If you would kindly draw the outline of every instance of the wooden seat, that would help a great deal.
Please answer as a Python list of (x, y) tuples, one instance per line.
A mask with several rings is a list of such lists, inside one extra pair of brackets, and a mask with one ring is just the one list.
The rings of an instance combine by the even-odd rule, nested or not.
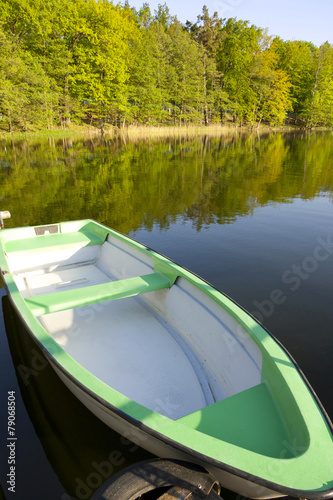
[(88, 231), (83, 232), (79, 232), (65, 233), (47, 234), (16, 240), (10, 240), (5, 243), (6, 252), (12, 256), (43, 252), (52, 250), (56, 250), (68, 248), (74, 248), (102, 244), (105, 240), (100, 236)]
[(171, 283), (170, 280), (160, 273), (156, 272), (146, 275), (104, 283), (60, 292), (30, 297), (25, 299), (26, 302), (35, 316), (40, 316), (47, 314), (89, 305), (133, 296), (170, 287)]

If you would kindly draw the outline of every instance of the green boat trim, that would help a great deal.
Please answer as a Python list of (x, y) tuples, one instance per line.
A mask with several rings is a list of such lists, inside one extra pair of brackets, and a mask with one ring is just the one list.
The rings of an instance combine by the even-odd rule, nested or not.
[[(102, 402), (116, 413), (157, 438), (163, 439), (173, 447), (187, 451), (195, 457), (204, 457), (206, 462), (233, 474), (285, 494), (310, 498), (333, 498), (333, 454), (332, 425), (322, 410), (310, 386), (306, 382), (291, 357), (259, 323), (229, 298), (192, 273), (161, 255), (132, 240), (93, 221), (92, 220), (59, 223), (59, 233), (39, 236), (32, 235), (32, 228), (0, 230), (0, 264), (2, 276), (12, 302), (44, 352), (58, 368), (74, 380), (95, 399)], [(20, 256), (40, 251), (40, 247), (57, 249), (86, 245), (97, 245), (104, 241), (109, 234), (152, 258), (154, 263), (153, 283), (169, 287), (179, 276), (196, 286), (232, 316), (255, 342), (262, 352), (262, 378), (260, 384), (179, 419), (172, 420), (137, 403), (101, 381), (72, 358), (45, 330), (35, 315), (47, 312), (51, 306), (46, 295), (38, 299), (38, 304), (23, 298), (9, 269), (8, 256)], [(59, 292), (53, 298), (59, 297), (58, 307), (71, 300), (80, 306), (85, 302), (79, 291)], [(115, 286), (98, 285), (103, 296), (97, 296), (95, 301), (109, 300)], [(271, 427), (265, 429), (265, 416), (275, 421), (273, 427), (277, 433), (274, 439), (268, 440)], [(132, 288), (141, 290), (139, 282), (142, 278), (135, 278), (133, 282), (125, 283), (125, 294)], [(230, 415), (238, 416), (233, 430), (230, 424)], [(216, 425), (217, 414), (223, 425)], [(147, 286), (147, 292), (154, 285), (150, 282)], [(235, 427), (243, 430), (239, 433), (234, 431)], [(279, 443), (284, 444), (283, 450), (278, 447)], [(89, 299), (89, 304), (95, 303), (93, 299)], [(257, 412), (259, 407), (264, 414)]]

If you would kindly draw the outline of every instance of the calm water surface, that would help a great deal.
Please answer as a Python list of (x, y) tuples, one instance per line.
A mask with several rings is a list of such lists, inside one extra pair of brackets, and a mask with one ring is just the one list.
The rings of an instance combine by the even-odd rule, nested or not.
[[(256, 316), (287, 347), (311, 383), (332, 419), (333, 415), (332, 389), (333, 329), (332, 287), (333, 281), (333, 137), (331, 133), (273, 135), (257, 137), (198, 137), (194, 139), (128, 142), (113, 140), (90, 139), (0, 142), (0, 210), (10, 210), (12, 217), (5, 227), (42, 224), (89, 217), (129, 235), (173, 259), (201, 276), (223, 291)], [(67, 391), (28, 337), (0, 287), (3, 315), (0, 319), (1, 393), (0, 409), (1, 439), (0, 461), (1, 483), (5, 498), (62, 500), (90, 498), (100, 483), (119, 470), (150, 455), (108, 429), (94, 417)], [(4, 444), (7, 434), (6, 416), (8, 391), (16, 391), (16, 496), (7, 491), (8, 452)]]

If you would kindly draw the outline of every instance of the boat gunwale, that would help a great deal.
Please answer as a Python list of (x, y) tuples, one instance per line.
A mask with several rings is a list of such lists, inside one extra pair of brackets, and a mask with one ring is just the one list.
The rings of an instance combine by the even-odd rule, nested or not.
[[(166, 444), (209, 465), (236, 476), (279, 493), (299, 497), (304, 497), (311, 500), (318, 499), (328, 499), (333, 498), (333, 489), (303, 490), (282, 485), (233, 466), (195, 450), (165, 435), (112, 404), (79, 380), (60, 362), (35, 334), (29, 321), (26, 321), (24, 314), (20, 311), (19, 306), (9, 290), (7, 280), (7, 273), (1, 268), (1, 273), (7, 294), (12, 304), (25, 325), (30, 335), (39, 346), (49, 362), (54, 364), (68, 379), (100, 404), (139, 429)], [(153, 257), (155, 255), (175, 265), (177, 269), (185, 271), (184, 279), (188, 279), (187, 273), (204, 283), (230, 301), (262, 328), (283, 351), (287, 355), (306, 386), (309, 390), (328, 425), (329, 429), (333, 431), (332, 423), (320, 400), (300, 368), (283, 344), (261, 323), (234, 300), (202, 278), (162, 254), (157, 252), (128, 236), (123, 235), (92, 220), (79, 221), (80, 222), (91, 222), (106, 230), (108, 234), (119, 236), (121, 240), (127, 242), (131, 240), (133, 245)], [(219, 304), (233, 317), (244, 326), (243, 322), (229, 308), (226, 304)], [(67, 352), (58, 345), (57, 352)], [(86, 371), (84, 367), (73, 360), (80, 368)], [(199, 286), (195, 281), (191, 281), (194, 286)], [(209, 295), (203, 287), (202, 292)], [(259, 340), (254, 335), (252, 340)], [(210, 295), (213, 300), (217, 301), (214, 296)], [(9, 275), (13, 279), (11, 271)], [(4, 256), (7, 261), (6, 256), (4, 251)], [(20, 297), (20, 292), (16, 290)], [(95, 379), (97, 378), (90, 374)]]

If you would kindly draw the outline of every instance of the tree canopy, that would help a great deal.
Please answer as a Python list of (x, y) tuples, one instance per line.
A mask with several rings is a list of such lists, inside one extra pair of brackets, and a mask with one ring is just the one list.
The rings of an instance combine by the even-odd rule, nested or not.
[(37, 0), (33, 3), (28, 0), (0, 0), (0, 129), (8, 131), (63, 127), (70, 123), (86, 123), (101, 126), (106, 123), (121, 127), (130, 124), (210, 124), (231, 121), (237, 125), (247, 122), (255, 126), (263, 122), (275, 125), (282, 125), (287, 118), (306, 127), (333, 126), (333, 46), (327, 42), (320, 47), (304, 41), (286, 41), (269, 36), (266, 30), (237, 19), (221, 19), (216, 12), (211, 15), (205, 5), (194, 23), (182, 24), (171, 14), (167, 5), (160, 5), (153, 14), (146, 2), (138, 12), (127, 3), (123, 5), (101, 0)]

